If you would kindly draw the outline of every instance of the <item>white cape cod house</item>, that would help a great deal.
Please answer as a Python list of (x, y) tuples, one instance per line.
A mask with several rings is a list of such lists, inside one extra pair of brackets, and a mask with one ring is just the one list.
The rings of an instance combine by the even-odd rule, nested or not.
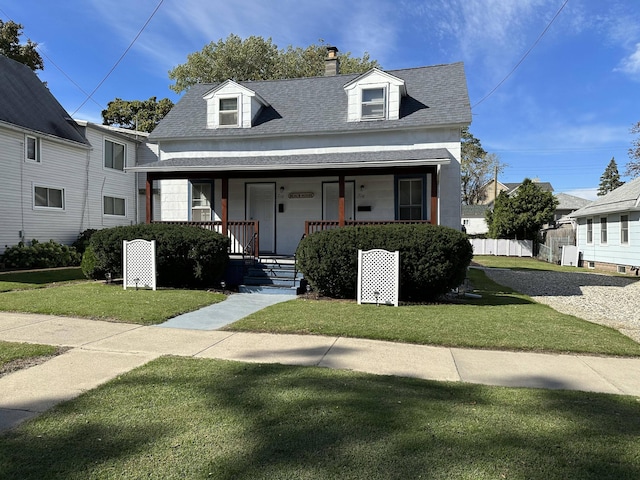
[(460, 229), (460, 130), (472, 121), (464, 69), (462, 63), (389, 71), (374, 69), (364, 74), (339, 75), (335, 59), (328, 59), (329, 76), (268, 81), (236, 82), (230, 80), (217, 84), (194, 84), (151, 134), (148, 141), (157, 144), (158, 160), (129, 169), (146, 173), (146, 220), (200, 224), (228, 234), (232, 239), (232, 253), (293, 255), (302, 236), (317, 230), (357, 224), (400, 222), (427, 222)]

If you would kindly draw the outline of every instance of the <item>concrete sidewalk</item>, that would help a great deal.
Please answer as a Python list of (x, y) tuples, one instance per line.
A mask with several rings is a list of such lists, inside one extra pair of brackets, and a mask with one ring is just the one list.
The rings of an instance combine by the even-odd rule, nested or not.
[(465, 382), (503, 386), (579, 390), (640, 396), (640, 359), (631, 359), (575, 355), (563, 355), (460, 349), (414, 345), (338, 337), (242, 333), (151, 327), (52, 316), (0, 313), (0, 340), (58, 345), (72, 347), (69, 351), (43, 364), (0, 377), (0, 431), (8, 429), (64, 400), (70, 399), (115, 377), (162, 355), (171, 355), (293, 365), (316, 366), (442, 381)]

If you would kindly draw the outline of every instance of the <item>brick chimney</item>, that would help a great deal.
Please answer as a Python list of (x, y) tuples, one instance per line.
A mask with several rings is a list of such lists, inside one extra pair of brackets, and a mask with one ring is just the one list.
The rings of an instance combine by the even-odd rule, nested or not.
[(334, 76), (339, 74), (339, 70), (340, 62), (338, 56), (338, 48), (333, 46), (327, 46), (327, 55), (325, 59), (325, 76)]

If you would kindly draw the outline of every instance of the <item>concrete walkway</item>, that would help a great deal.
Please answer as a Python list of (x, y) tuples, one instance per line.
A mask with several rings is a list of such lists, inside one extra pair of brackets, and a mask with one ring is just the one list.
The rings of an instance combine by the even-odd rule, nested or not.
[(442, 381), (475, 383), (501, 386), (580, 390), (640, 396), (640, 359), (631, 359), (575, 355), (561, 355), (461, 349), (413, 345), (338, 337), (241, 333), (142, 326), (53, 316), (0, 313), (0, 340), (58, 345), (72, 347), (69, 351), (43, 364), (0, 377), (0, 431), (8, 429), (27, 419), (35, 416), (62, 401), (73, 398), (88, 390), (162, 355), (172, 355), (254, 362), (324, 367)]

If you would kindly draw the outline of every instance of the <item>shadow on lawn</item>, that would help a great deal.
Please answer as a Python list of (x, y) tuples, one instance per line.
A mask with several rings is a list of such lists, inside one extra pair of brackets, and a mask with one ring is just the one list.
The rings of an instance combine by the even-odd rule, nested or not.
[[(610, 479), (640, 478), (640, 460), (637, 455), (640, 430), (640, 406), (635, 398), (568, 392), (504, 389), (465, 384), (448, 384), (320, 369), (191, 359), (161, 359), (133, 372), (59, 409), (52, 419), (45, 418), (0, 438), (0, 477), (4, 479), (59, 478), (198, 478), (234, 479), (327, 478), (389, 479), (394, 478), (449, 478)], [(129, 399), (123, 418), (107, 420), (109, 409), (124, 397)], [(59, 432), (38, 436), (54, 419)]]

